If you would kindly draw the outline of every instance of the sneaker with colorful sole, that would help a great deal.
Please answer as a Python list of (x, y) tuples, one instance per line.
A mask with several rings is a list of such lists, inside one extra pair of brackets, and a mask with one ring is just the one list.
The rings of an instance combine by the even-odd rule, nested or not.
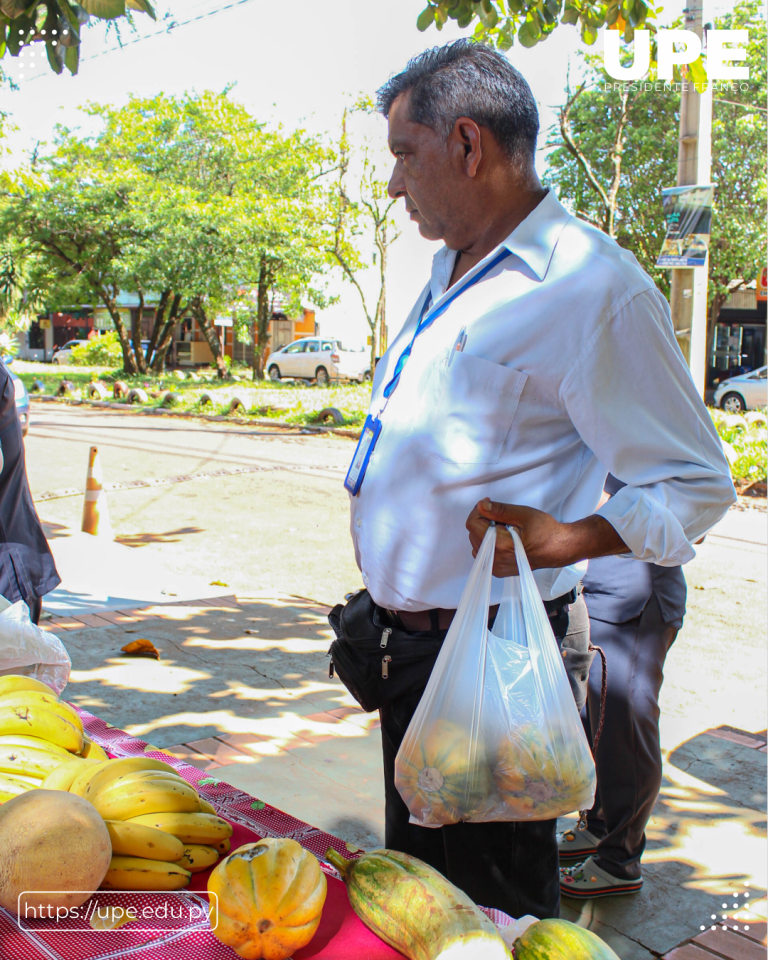
[(567, 863), (582, 862), (597, 852), (599, 839), (586, 829), (576, 829), (557, 834), (560, 863)]
[(642, 877), (635, 880), (625, 880), (617, 878), (608, 873), (597, 865), (591, 856), (581, 865), (572, 867), (560, 868), (560, 889), (562, 895), (576, 899), (586, 899), (631, 894), (639, 892), (643, 885)]

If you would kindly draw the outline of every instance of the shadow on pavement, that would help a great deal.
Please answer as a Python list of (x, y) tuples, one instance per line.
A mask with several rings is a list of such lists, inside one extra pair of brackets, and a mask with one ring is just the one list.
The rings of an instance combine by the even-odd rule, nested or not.
[(162, 533), (144, 533), (128, 535), (119, 535), (115, 537), (116, 542), (129, 547), (140, 547), (148, 544), (167, 543), (172, 543), (179, 542), (183, 537), (195, 534), (204, 533), (205, 529), (199, 527), (189, 526), (180, 528)]
[(736, 744), (704, 732), (675, 748), (665, 764), (663, 786), (648, 829), (647, 847), (643, 859), (644, 886), (640, 894), (582, 902), (563, 899), (563, 917), (595, 929), (625, 960), (661, 955), (715, 923), (737, 925), (746, 907), (765, 896), (765, 805), (766, 755), (756, 749)]
[[(383, 789), (377, 715), (362, 713), (338, 680), (329, 680), (327, 652), (331, 637), (323, 606), (295, 597), (278, 599), (254, 599), (208, 606), (193, 602), (139, 610), (158, 619), (61, 633), (73, 661), (72, 679), (63, 696), (130, 733), (181, 756), (215, 776), (299, 818), (366, 849), (381, 845), (383, 837)], [(643, 889), (638, 895), (580, 903), (563, 900), (562, 915), (598, 931), (623, 960), (660, 958), (726, 913), (732, 919), (734, 907), (763, 897), (765, 885), (764, 800), (766, 754), (703, 732), (675, 749), (666, 762), (663, 788), (648, 830)], [(160, 652), (160, 661), (125, 657), (119, 648), (139, 637), (150, 639)]]

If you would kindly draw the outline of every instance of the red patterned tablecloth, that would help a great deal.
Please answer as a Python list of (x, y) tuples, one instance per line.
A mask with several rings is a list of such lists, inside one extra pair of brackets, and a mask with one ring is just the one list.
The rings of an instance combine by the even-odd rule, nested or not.
[[(328, 894), (319, 929), (309, 945), (294, 954), (294, 960), (392, 960), (401, 956), (368, 930), (351, 910), (343, 883), (335, 869), (324, 858), (329, 846), (347, 857), (352, 856), (343, 841), (307, 824), (168, 754), (146, 749), (148, 744), (80, 709), (86, 733), (114, 757), (145, 755), (161, 759), (170, 764), (233, 825), (232, 848), (265, 837), (290, 837), (315, 854), (328, 878)], [(237, 956), (215, 938), (203, 913), (209, 871), (195, 874), (188, 889), (166, 894), (171, 914), (190, 913), (190, 908), (199, 907), (199, 920), (160, 921), (129, 925), (116, 931), (93, 931), (85, 920), (71, 919), (58, 924), (42, 921), (30, 921), (28, 929), (20, 929), (16, 918), (0, 907), (0, 960), (116, 960), (129, 957), (145, 960), (232, 960)], [(484, 910), (500, 928), (510, 923), (512, 919), (498, 910)], [(145, 894), (135, 893), (135, 907), (149, 901)], [(100, 891), (99, 901), (108, 903), (110, 895)], [(126, 906), (124, 893), (118, 903)]]

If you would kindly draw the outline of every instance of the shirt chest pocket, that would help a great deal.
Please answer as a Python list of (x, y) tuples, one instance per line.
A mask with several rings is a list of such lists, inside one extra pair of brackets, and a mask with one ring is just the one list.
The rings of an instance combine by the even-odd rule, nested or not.
[(527, 374), (469, 354), (457, 352), (453, 354), (450, 364), (440, 363), (433, 368), (430, 386), (432, 414), (428, 428), (421, 431), (423, 444), (429, 454), (445, 462), (461, 464), (492, 464), (498, 462), (516, 413), (522, 391), (528, 378)]

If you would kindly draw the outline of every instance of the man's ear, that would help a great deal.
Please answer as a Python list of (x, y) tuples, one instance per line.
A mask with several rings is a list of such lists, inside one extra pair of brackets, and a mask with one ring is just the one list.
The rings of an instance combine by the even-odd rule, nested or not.
[(455, 122), (451, 135), (451, 139), (460, 151), (465, 172), (468, 177), (475, 177), (482, 158), (482, 139), (479, 125), (469, 117), (459, 117)]

